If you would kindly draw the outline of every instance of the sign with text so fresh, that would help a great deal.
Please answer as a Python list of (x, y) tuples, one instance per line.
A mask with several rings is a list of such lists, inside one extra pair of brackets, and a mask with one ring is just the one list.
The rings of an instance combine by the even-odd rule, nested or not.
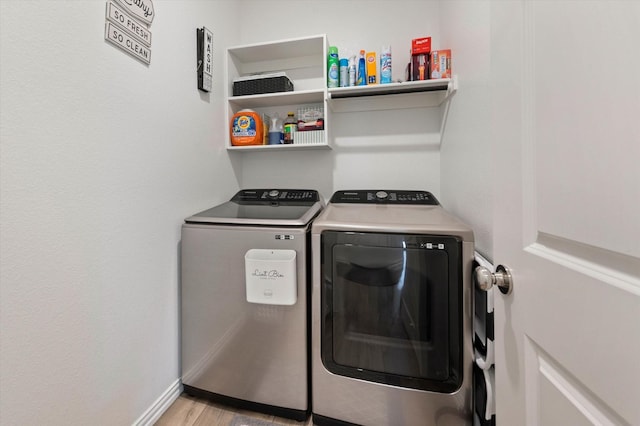
[(107, 0), (106, 7), (105, 40), (126, 52), (135, 58), (147, 64), (150, 64), (151, 49), (151, 33), (148, 27), (150, 24), (155, 14), (151, 0), (118, 0), (117, 3), (111, 0)]

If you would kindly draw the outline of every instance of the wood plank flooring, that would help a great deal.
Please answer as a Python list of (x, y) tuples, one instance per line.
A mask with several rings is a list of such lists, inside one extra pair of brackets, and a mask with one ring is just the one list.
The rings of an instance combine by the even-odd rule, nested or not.
[(293, 425), (302, 426), (313, 426), (311, 418), (304, 422), (298, 422), (294, 420), (277, 417), (270, 415), (242, 410), (238, 410), (205, 400), (199, 399), (183, 393), (169, 408), (154, 425), (159, 426), (229, 426), (236, 415), (240, 415), (267, 422), (277, 426), (289, 426)]

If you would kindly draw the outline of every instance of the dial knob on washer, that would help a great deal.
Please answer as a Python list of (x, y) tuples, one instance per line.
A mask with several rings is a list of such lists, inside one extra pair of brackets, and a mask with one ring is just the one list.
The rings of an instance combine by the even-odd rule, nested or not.
[(384, 191), (380, 191), (376, 192), (376, 198), (382, 200), (386, 199), (388, 197), (388, 193)]
[(271, 190), (268, 194), (269, 196), (273, 198), (277, 198), (279, 194), (279, 191), (277, 190)]

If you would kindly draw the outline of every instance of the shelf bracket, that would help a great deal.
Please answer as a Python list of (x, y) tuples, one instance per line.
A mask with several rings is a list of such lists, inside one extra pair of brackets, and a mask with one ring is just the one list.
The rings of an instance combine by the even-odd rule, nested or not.
[(453, 75), (447, 87), (447, 96), (445, 102), (444, 109), (441, 121), (440, 132), (440, 137), (439, 146), (442, 146), (442, 143), (446, 126), (451, 100), (453, 96), (457, 92), (458, 84), (457, 75)]

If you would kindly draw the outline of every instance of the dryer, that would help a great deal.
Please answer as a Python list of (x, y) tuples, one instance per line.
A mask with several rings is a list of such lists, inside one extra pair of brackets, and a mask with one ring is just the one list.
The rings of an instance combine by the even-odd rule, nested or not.
[(229, 201), (187, 218), (182, 228), (181, 255), (181, 350), (182, 382), (186, 393), (237, 407), (302, 420), (309, 416), (309, 351), (310, 223), (324, 206), (317, 191), (293, 189), (247, 189), (239, 192)]
[(466, 224), (444, 210), (432, 194), (425, 191), (377, 191), (356, 190), (336, 192), (324, 210), (312, 224), (313, 278), (312, 319), (312, 407), (314, 424), (322, 425), (341, 424), (376, 425), (464, 425), (472, 422), (472, 297), (471, 272), (474, 255), (473, 232)]

